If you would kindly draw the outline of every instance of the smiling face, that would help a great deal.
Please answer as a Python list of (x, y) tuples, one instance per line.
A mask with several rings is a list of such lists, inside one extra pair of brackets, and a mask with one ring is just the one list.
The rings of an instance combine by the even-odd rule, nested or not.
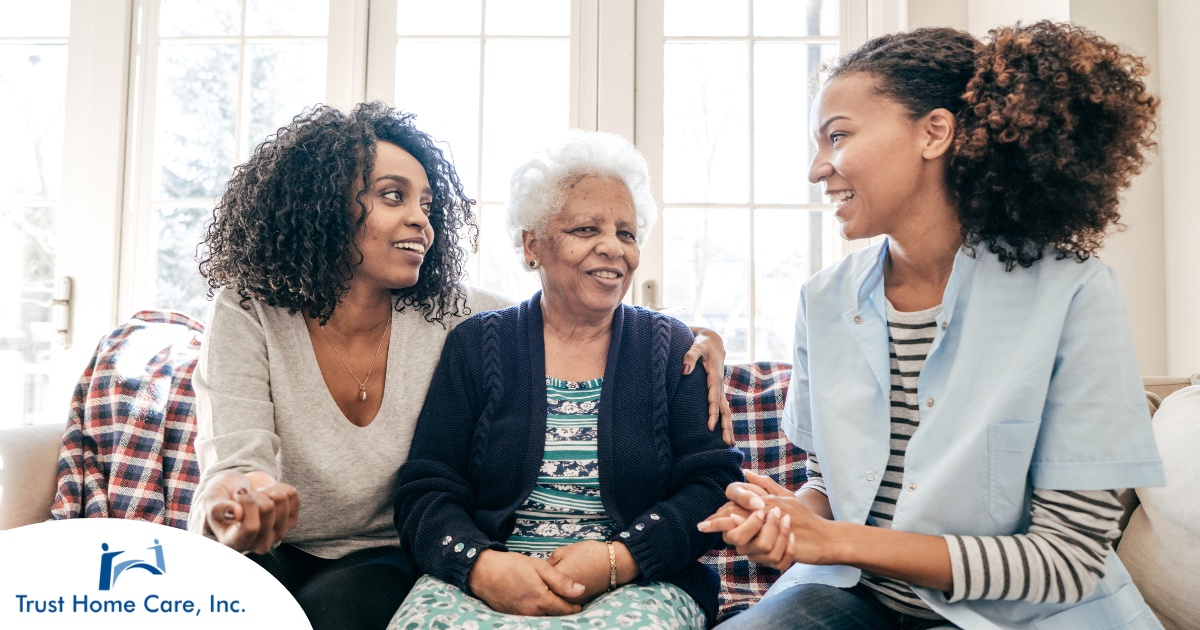
[(599, 176), (585, 176), (574, 182), (568, 190), (562, 209), (550, 218), (543, 235), (524, 232), (525, 260), (538, 260), (543, 288), (543, 301), (565, 315), (579, 317), (581, 321), (611, 314), (629, 289), (633, 273), (639, 265), (640, 251), (636, 242), (637, 234), (636, 216), (631, 196), (625, 184), (618, 180)]
[[(428, 218), (432, 195), (425, 170), (418, 160), (395, 144), (380, 141), (377, 145), (374, 168), (369, 177), (372, 187), (360, 197), (366, 208), (366, 219), (354, 239), (363, 256), (362, 261), (354, 271), (353, 283), (367, 285), (367, 290), (387, 290), (408, 288), (416, 284), (425, 253), (432, 244), (434, 234)], [(357, 219), (358, 206), (351, 201), (351, 211)], [(355, 189), (354, 194), (362, 190), (360, 186)]]
[[(826, 194), (834, 205), (844, 238), (853, 239), (892, 234), (905, 228), (924, 207), (945, 198), (945, 157), (948, 146), (945, 137), (945, 109), (915, 119), (903, 105), (875, 90), (877, 78), (867, 73), (854, 73), (833, 78), (818, 94), (811, 111), (811, 126), (815, 131), (816, 153), (810, 167), (809, 181), (823, 184)], [(949, 137), (954, 133), (950, 122)]]

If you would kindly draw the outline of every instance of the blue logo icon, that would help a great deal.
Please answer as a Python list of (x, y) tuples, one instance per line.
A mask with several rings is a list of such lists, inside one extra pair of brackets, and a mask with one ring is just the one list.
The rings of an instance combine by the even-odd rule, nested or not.
[(154, 575), (161, 575), (165, 573), (165, 567), (162, 546), (156, 538), (155, 545), (146, 549), (154, 551), (154, 564), (139, 558), (125, 560), (114, 565), (114, 559), (126, 551), (109, 551), (108, 543), (102, 543), (103, 552), (101, 556), (99, 582), (99, 590), (106, 591), (110, 590), (122, 573), (127, 569), (138, 568), (143, 569)]

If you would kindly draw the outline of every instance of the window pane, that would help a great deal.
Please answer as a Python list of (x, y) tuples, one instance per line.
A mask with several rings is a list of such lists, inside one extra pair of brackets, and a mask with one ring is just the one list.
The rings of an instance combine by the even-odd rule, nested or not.
[(544, 41), (488, 41), (485, 51), (485, 67), (482, 189), (481, 198), (492, 202), (507, 199), (509, 178), (516, 167), (564, 132), (568, 125), (570, 104), (569, 89), (569, 42), (562, 40)]
[(837, 0), (754, 0), (754, 33), (759, 36), (807, 36), (811, 35), (830, 36), (837, 35), (838, 21)]
[(735, 209), (665, 208), (663, 215), (664, 255), (664, 305), (668, 308), (684, 308), (681, 318), (693, 325), (711, 328), (723, 337), (727, 354), (727, 364), (750, 361), (748, 331), (750, 326), (749, 209)]
[(438, 35), (480, 35), (481, 19), (481, 0), (438, 0), (434, 2), (427, 0), (399, 0), (397, 4), (397, 35), (433, 36)]
[(50, 207), (0, 207), (0, 267), (7, 271), (0, 275), (0, 428), (62, 420), (62, 409), (48, 410), (44, 400), (49, 381), (49, 364), (54, 333), (49, 323), (56, 244), (55, 210)]
[(791, 209), (760, 209), (755, 209), (755, 236), (754, 245), (755, 267), (755, 361), (791, 361), (795, 317), (801, 285), (822, 266), (822, 213)]
[(237, 35), (241, 33), (242, 4), (241, 0), (160, 0), (159, 33), (163, 37), (186, 36), (208, 36)]
[(748, 34), (748, 6), (746, 0), (664, 0), (664, 34), (669, 37), (674, 36), (744, 36)]
[(813, 96), (812, 81), (820, 64), (836, 55), (836, 46), (784, 43), (757, 43), (755, 49), (755, 159), (754, 163), (755, 201), (759, 203), (794, 203), (823, 202), (820, 187), (807, 183), (807, 174), (812, 156), (813, 146), (808, 123), (808, 110)]
[(663, 194), (665, 203), (696, 202), (736, 203), (749, 201), (749, 188), (748, 43), (674, 43), (664, 46), (664, 157)]
[(553, 35), (566, 36), (570, 35), (571, 24), (570, 20), (571, 4), (570, 0), (486, 0), (486, 21), (485, 30), (487, 35)]
[[(401, 109), (417, 114), (417, 127), (443, 143), (443, 150), (449, 150), (458, 174), (471, 197), (477, 196), (479, 189), (478, 171), (479, 81), (480, 45), (478, 41), (458, 42), (408, 42), (401, 40), (397, 45), (397, 67), (395, 103)], [(448, 77), (458, 77), (444, 90), (432, 86), (442, 86)]]
[(238, 86), (238, 45), (163, 44), (160, 48), (158, 96), (156, 106), (156, 174), (153, 194), (155, 198), (192, 198), (217, 197), (227, 180), (234, 164), (236, 139), (235, 134)]
[(69, 18), (70, 0), (7, 0), (0, 3), (0, 37), (67, 37), (69, 32)]
[(241, 160), (248, 158), (255, 146), (303, 110), (324, 100), (326, 77), (326, 47), (324, 43), (300, 44), (250, 44), (245, 48), (250, 74), (250, 89), (244, 128), (246, 134)]
[(487, 204), (477, 206), (477, 217), (480, 229), (480, 245), (478, 254), (479, 270), (478, 278), (472, 278), (469, 283), (482, 286), (514, 299), (521, 300), (531, 297), (533, 293), (541, 288), (539, 276), (524, 269), (522, 252), (514, 247), (509, 238), (505, 223), (506, 215), (504, 206), (500, 204)]
[(67, 45), (0, 45), (0, 139), (0, 198), (29, 198), (53, 199), (59, 196), (63, 145), (63, 115), (66, 81)]
[(246, 35), (324, 36), (328, 35), (329, 0), (247, 0), (246, 15)]
[(196, 257), (197, 245), (204, 235), (204, 225), (212, 218), (212, 209), (203, 207), (183, 208), (159, 207), (155, 213), (157, 241), (157, 263), (156, 306), (160, 308), (178, 310), (202, 321), (208, 321), (211, 302), (206, 299), (207, 285), (199, 273)]

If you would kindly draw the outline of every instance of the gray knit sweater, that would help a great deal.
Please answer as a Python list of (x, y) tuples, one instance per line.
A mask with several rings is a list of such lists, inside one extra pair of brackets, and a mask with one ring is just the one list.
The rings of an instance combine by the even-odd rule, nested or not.
[[(286, 542), (319, 557), (336, 558), (361, 549), (399, 544), (392, 518), (392, 503), (397, 487), (397, 472), (406, 459), (417, 420), (446, 336), (464, 318), (447, 316), (446, 327), (426, 321), (415, 308), (393, 314), (384, 397), (376, 418), (366, 427), (355, 426), (344, 417), (323, 381), (303, 317), (250, 299), (248, 311), (241, 308), (237, 292), (226, 291), (218, 295), (194, 378), (198, 426), (196, 449), (202, 476), (195, 496), (200, 496), (213, 474), (229, 470), (265, 472), (297, 488), (301, 503), (298, 525), (286, 536)], [(496, 294), (469, 288), (467, 304), (473, 313), (509, 306), (512, 302)], [(203, 532), (203, 510), (192, 510), (188, 530)]]

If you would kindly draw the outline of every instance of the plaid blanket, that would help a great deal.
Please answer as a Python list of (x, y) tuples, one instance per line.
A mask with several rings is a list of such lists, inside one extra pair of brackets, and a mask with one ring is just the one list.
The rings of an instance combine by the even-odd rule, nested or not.
[[(806, 482), (806, 453), (789, 442), (781, 426), (785, 398), (791, 375), (790, 363), (764, 363), (726, 365), (726, 390), (730, 400), (736, 442), (744, 455), (742, 468), (770, 476), (786, 488), (797, 489)], [(700, 560), (717, 570), (721, 581), (719, 620), (723, 620), (755, 604), (780, 575), (777, 570), (752, 563), (744, 556), (738, 556), (733, 549), (719, 549), (708, 553)]]
[(193, 446), (196, 430), (191, 376), (198, 359), (204, 325), (181, 313), (165, 311), (142, 311), (102, 339), (74, 391), (58, 463), (58, 489), (52, 511), (54, 518), (105, 517), (143, 520), (185, 529), (191, 497), (200, 477)]

